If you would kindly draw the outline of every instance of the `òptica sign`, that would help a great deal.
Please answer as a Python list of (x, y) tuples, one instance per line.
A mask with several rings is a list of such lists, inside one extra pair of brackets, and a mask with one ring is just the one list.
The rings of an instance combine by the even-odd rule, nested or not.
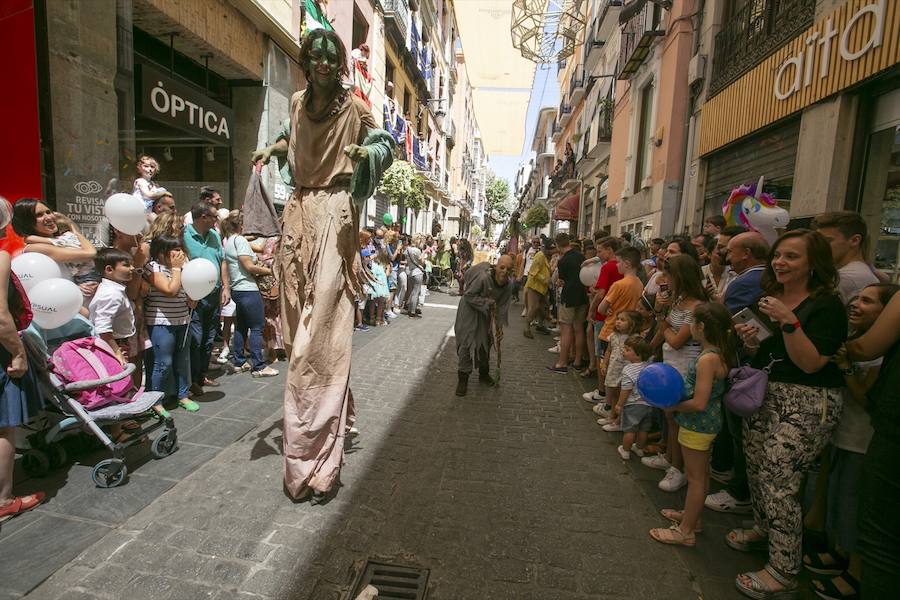
[(834, 16), (830, 16), (805, 36), (803, 49), (783, 61), (777, 69), (774, 80), (774, 94), (779, 101), (787, 100), (802, 89), (813, 85), (816, 78), (823, 79), (830, 77), (832, 53), (836, 52), (839, 60), (850, 63), (863, 57), (872, 50), (881, 46), (884, 40), (885, 20), (885, 0), (877, 0), (859, 8), (842, 24), (835, 24)]
[(211, 140), (223, 144), (231, 145), (231, 135), (234, 117), (232, 109), (210, 98), (200, 91), (142, 62), (140, 66), (141, 74), (141, 88), (137, 104), (137, 113), (142, 116), (182, 130), (192, 136)]

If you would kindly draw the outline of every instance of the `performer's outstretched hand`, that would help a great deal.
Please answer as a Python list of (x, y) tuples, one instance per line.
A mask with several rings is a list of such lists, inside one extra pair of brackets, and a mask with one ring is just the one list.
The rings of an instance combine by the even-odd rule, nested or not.
[(368, 158), (368, 151), (365, 147), (353, 144), (351, 144), (344, 148), (344, 152), (351, 160), (356, 161), (364, 160)]
[(267, 147), (253, 152), (251, 156), (251, 163), (262, 162), (264, 165), (269, 163), (272, 153), (272, 147)]

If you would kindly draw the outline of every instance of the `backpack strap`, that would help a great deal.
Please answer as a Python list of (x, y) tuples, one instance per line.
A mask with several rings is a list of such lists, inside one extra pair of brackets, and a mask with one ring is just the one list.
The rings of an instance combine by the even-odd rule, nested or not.
[(109, 373), (106, 368), (102, 363), (95, 355), (95, 354), (86, 348), (78, 347), (76, 351), (80, 357), (81, 357), (94, 369), (98, 376), (98, 379), (109, 377)]

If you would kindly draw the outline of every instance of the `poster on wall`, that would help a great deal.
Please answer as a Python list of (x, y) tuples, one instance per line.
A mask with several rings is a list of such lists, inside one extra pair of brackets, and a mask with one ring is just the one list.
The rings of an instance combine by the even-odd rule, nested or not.
[(104, 204), (108, 194), (105, 186), (96, 180), (81, 180), (74, 184), (74, 194), (61, 201), (62, 205), (57, 207), (59, 211), (66, 215), (78, 228), (82, 234), (96, 246), (104, 246), (108, 236), (105, 229), (109, 226), (103, 212)]

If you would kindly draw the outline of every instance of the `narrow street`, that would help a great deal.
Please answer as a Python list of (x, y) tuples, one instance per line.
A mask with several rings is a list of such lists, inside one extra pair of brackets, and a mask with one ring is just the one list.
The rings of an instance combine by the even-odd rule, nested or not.
[[(549, 338), (527, 341), (520, 333), (519, 304), (511, 308), (512, 325), (505, 339), (501, 387), (492, 390), (472, 382), (467, 398), (455, 398), (454, 297), (432, 293), (422, 321), (401, 317), (389, 326), (354, 335), (353, 384), (361, 434), (347, 456), (340, 493), (326, 505), (292, 504), (281, 490), (280, 424), (281, 377), (263, 386), (248, 377), (225, 377), (221, 393), (195, 416), (176, 412), (184, 447), (169, 459), (136, 465), (126, 486), (110, 490), (92, 489), (85, 466), (77, 465), (58, 477), (62, 486), (45, 506), (4, 526), (0, 540), (3, 560), (0, 596), (42, 599), (129, 598), (261, 598), (334, 599), (346, 597), (367, 559), (429, 569), (429, 599), (735, 598), (731, 581), (738, 568), (753, 566), (758, 560), (728, 550), (721, 538), (734, 519), (706, 512), (703, 535), (693, 550), (664, 547), (649, 539), (647, 529), (664, 524), (656, 510), (681, 504), (683, 498), (656, 490), (657, 473), (635, 463), (626, 466), (615, 453), (614, 436), (598, 430), (588, 405), (580, 400), (581, 379), (547, 373)], [(49, 567), (53, 569), (27, 587), (28, 575)], [(131, 516), (120, 516), (141, 501), (146, 505)], [(221, 451), (213, 445), (225, 438), (236, 440)]]

